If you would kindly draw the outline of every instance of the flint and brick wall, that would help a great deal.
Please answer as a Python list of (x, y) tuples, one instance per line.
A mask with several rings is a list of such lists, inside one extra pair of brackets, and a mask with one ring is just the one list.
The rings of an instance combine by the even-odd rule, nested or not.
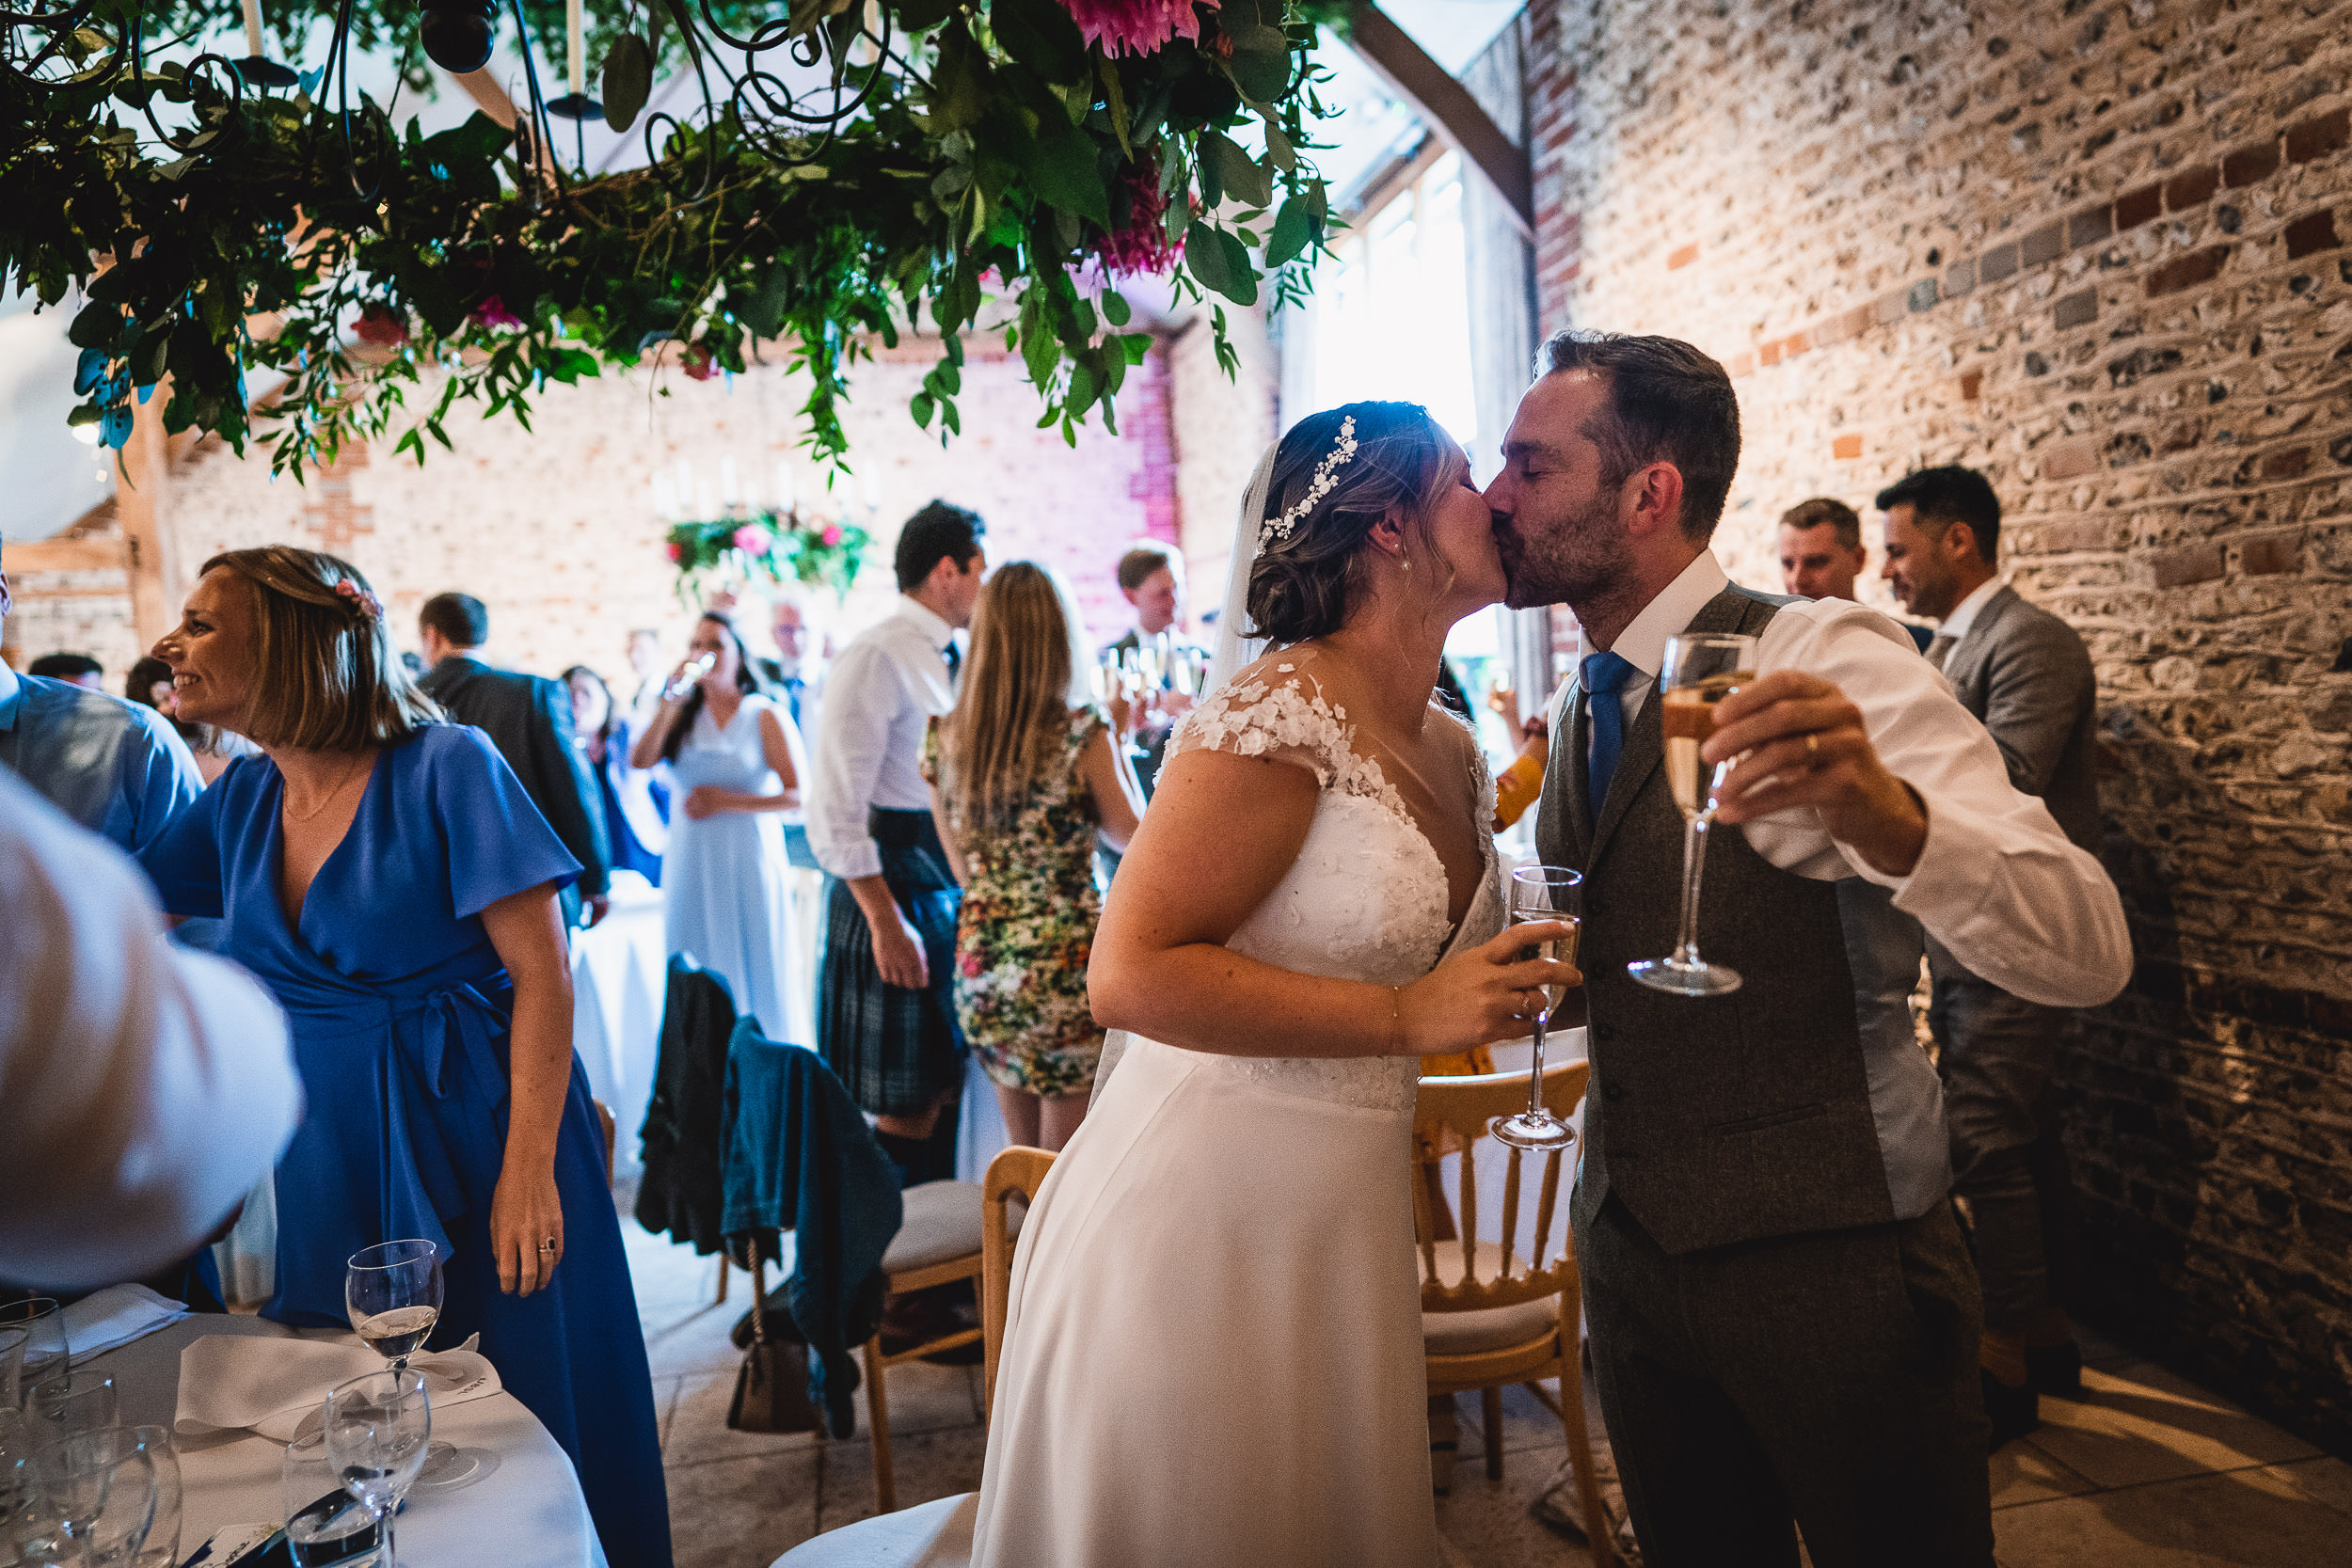
[(2083, 1018), (2061, 1064), (2091, 1268), (2084, 1315), (2340, 1450), (2352, 1447), (2352, 8), (2334, 0), (1979, 0), (1975, 3), (1536, 0), (1531, 63), (1543, 323), (1676, 334), (1717, 355), (1738, 379), (1747, 445), (1718, 547), (1740, 580), (1777, 588), (1772, 525), (1786, 505), (1825, 492), (1866, 509), (1873, 490), (1920, 464), (1962, 461), (1987, 471), (2004, 499), (2003, 565), (2017, 588), (2081, 630), (2099, 669), (2106, 856), (2134, 921), (2139, 969), (2122, 997)]
[[(362, 449), (302, 484), (271, 477), (265, 451), (256, 443), (243, 459), (209, 439), (175, 466), (168, 506), (187, 570), (221, 548), (294, 542), (352, 558), (380, 589), (401, 646), (414, 646), (416, 610), (427, 595), (450, 588), (476, 594), (491, 610), (494, 657), (545, 674), (581, 661), (632, 684), (622, 654), (630, 627), (658, 626), (671, 649), (682, 649), (691, 611), (679, 601), (653, 507), (652, 473), (688, 461), (716, 496), (722, 458), (733, 458), (749, 501), (771, 498), (777, 461), (792, 460), (803, 504), (823, 490), (798, 443), (804, 384), (776, 364), (708, 382), (643, 372), (547, 389), (534, 404), (532, 432), (509, 420), (453, 420), (453, 451), (432, 448), (427, 463)], [(1209, 516), (1220, 563), (1249, 464), (1271, 432), (1270, 370), (1253, 314), (1235, 322), (1246, 356), (1242, 386), (1226, 381), (1207, 351), (1205, 324), (1158, 348), (1129, 374), (1119, 402), (1119, 436), (1095, 418), (1068, 447), (1058, 429), (1036, 429), (1041, 405), (1018, 359), (992, 339), (968, 340), (961, 435), (944, 447), (911, 422), (905, 402), (938, 357), (935, 341), (913, 341), (858, 367), (843, 415), (857, 472), (839, 498), (862, 519), (869, 476), (877, 503), (866, 568), (843, 606), (814, 596), (836, 642), (884, 613), (895, 592), (890, 553), (898, 521), (934, 496), (975, 507), (988, 520), (990, 558), (1050, 562), (1070, 577), (1096, 641), (1107, 641), (1132, 623), (1112, 577), (1119, 553), (1138, 538), (1180, 539), (1188, 504)], [(19, 604), (6, 624), (12, 663), (59, 649), (91, 653), (106, 666), (109, 690), (140, 651), (123, 572), (11, 574)], [(1189, 444), (1204, 454), (1198, 471), (1179, 479), (1178, 452)], [(765, 610), (750, 610), (743, 629), (765, 647)], [(1236, 440), (1248, 446), (1237, 470), (1216, 456)], [(1253, 401), (1260, 417), (1229, 429)], [(1193, 441), (1178, 426), (1187, 417), (1200, 428)], [(109, 533), (103, 511), (89, 531)]]

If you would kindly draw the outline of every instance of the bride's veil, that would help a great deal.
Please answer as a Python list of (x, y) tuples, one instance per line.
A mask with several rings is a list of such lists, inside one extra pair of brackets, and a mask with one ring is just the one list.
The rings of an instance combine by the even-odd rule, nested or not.
[(1268, 494), (1279, 444), (1270, 442), (1255, 469), (1239, 508), (1227, 594), (1219, 615), (1217, 641), (1209, 675), (1209, 689), (1216, 689), (1264, 653), (1266, 641), (1246, 635), (1248, 587), (1260, 546)]
[[(1261, 656), (1266, 647), (1266, 640), (1246, 636), (1248, 585), (1258, 552), (1270, 482), (1279, 443), (1270, 443), (1254, 470), (1237, 516), (1229, 584), (1218, 620), (1216, 642), (1206, 690), (1215, 690)], [(1125, 1030), (1108, 1030), (1100, 1055), (1092, 1092), (1098, 1096), (1125, 1051), (1131, 1035)]]

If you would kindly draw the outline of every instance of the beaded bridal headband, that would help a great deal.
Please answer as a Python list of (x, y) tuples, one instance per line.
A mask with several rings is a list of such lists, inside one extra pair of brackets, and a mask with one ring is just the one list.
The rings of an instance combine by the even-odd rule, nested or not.
[(1308, 491), (1300, 499), (1277, 517), (1264, 521), (1258, 539), (1261, 551), (1276, 540), (1286, 538), (1312, 508), (1334, 488), (1336, 471), (1353, 459), (1358, 448), (1355, 419), (1350, 415), (1343, 419), (1335, 446), (1317, 466)]

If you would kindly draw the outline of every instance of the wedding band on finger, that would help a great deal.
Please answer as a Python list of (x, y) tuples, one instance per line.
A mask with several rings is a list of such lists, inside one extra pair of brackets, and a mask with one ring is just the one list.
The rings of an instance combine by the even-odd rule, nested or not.
[(1806, 751), (1809, 767), (1818, 768), (1820, 760), (1818, 732), (1808, 732), (1805, 736)]

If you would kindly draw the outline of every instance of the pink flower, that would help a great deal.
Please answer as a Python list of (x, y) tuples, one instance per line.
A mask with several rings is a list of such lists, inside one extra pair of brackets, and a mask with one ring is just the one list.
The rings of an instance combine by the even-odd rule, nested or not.
[(385, 346), (397, 346), (408, 338), (408, 330), (404, 315), (381, 302), (372, 302), (362, 307), (359, 319), (353, 332), (361, 341)]
[(1165, 275), (1172, 269), (1182, 252), (1182, 245), (1168, 242), (1166, 227), (1167, 198), (1159, 189), (1156, 170), (1147, 169), (1127, 175), (1123, 182), (1128, 200), (1128, 222), (1104, 235), (1096, 247), (1106, 271), (1117, 276)]
[(843, 531), (839, 524), (830, 524), (823, 529), (819, 535), (819, 540), (822, 545), (828, 546), (839, 546), (843, 537)]
[(665, 547), (667, 557), (673, 564), (681, 562), (684, 557), (684, 551), (682, 546), (675, 542), (671, 542)]
[[(1131, 54), (1138, 55), (1152, 53), (1178, 36), (1197, 40), (1200, 35), (1193, 0), (1064, 0), (1084, 37), (1106, 55)], [(1214, 8), (1216, 0), (1202, 0)]]
[(475, 325), (487, 328), (520, 327), (524, 323), (507, 308), (499, 294), (493, 293), (485, 297), (471, 312), (470, 319)]
[(736, 548), (747, 554), (757, 555), (766, 553), (771, 543), (771, 536), (767, 530), (759, 526), (747, 524), (734, 531), (733, 542)]
[(370, 622), (381, 621), (383, 612), (380, 603), (375, 595), (354, 579), (344, 578), (335, 583), (333, 591), (349, 604), (361, 618)]
[(709, 380), (717, 372), (714, 356), (708, 347), (699, 342), (688, 346), (681, 355), (681, 365), (689, 377), (699, 381)]

